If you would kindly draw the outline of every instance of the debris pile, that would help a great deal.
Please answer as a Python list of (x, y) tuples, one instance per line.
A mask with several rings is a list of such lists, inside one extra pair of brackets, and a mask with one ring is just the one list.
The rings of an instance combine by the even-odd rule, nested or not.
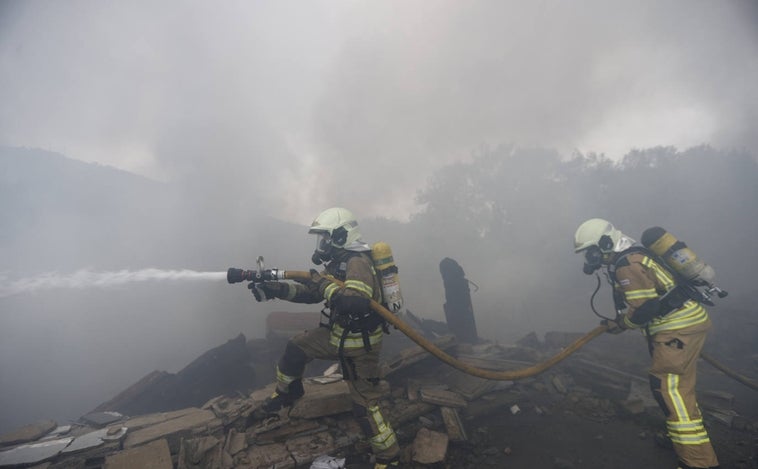
[[(221, 394), (198, 406), (132, 416), (100, 406), (74, 424), (60, 426), (52, 421), (39, 422), (0, 437), (0, 467), (16, 466), (52, 469), (75, 468), (271, 468), (318, 468), (367, 467), (368, 445), (352, 415), (348, 390), (336, 366), (330, 366), (324, 373), (304, 379), (306, 394), (291, 408), (246, 427), (246, 419), (273, 390), (274, 382), (243, 395)], [(557, 418), (577, 418), (593, 424), (607, 425), (623, 420), (635, 423), (637, 444), (654, 441), (656, 430), (665, 428), (662, 415), (650, 395), (644, 375), (634, 364), (609, 363), (606, 348), (590, 346), (539, 376), (514, 382), (491, 381), (465, 374), (440, 362), (413, 344), (402, 349), (383, 364), (386, 392), (382, 406), (401, 443), (403, 467), (453, 467), (457, 468), (514, 467), (522, 450), (513, 434), (532, 425), (550, 427)], [(542, 361), (573, 340), (576, 334), (548, 333), (542, 342), (532, 333), (513, 345), (480, 342), (476, 344), (459, 343), (452, 335), (433, 337), (435, 345), (465, 362), (486, 369), (514, 369)], [(741, 468), (754, 468), (753, 447), (758, 428), (755, 422), (738, 414), (733, 408), (734, 396), (724, 391), (703, 392), (702, 403), (710, 431), (720, 428), (744, 443)], [(548, 467), (593, 467), (569, 455), (551, 454)], [(603, 441), (603, 435), (585, 435), (590, 446)], [(110, 402), (125, 402), (126, 394)]]

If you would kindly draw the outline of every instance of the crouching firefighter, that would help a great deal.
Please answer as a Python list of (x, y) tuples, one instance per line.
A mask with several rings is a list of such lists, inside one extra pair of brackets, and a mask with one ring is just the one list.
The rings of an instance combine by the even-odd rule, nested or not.
[[(343, 377), (347, 382), (353, 403), (353, 411), (371, 445), (376, 461), (376, 468), (397, 467), (399, 450), (396, 434), (381, 412), (378, 403), (382, 393), (378, 366), (385, 326), (385, 320), (370, 308), (370, 299), (382, 302), (382, 287), (371, 257), (371, 248), (362, 241), (357, 221), (349, 210), (342, 208), (329, 208), (317, 216), (310, 226), (309, 233), (317, 235), (317, 246), (311, 261), (318, 265), (325, 263), (325, 270), (320, 274), (311, 269), (311, 281), (250, 283), (250, 288), (258, 301), (276, 298), (298, 303), (311, 303), (327, 302), (320, 325), (290, 339), (278, 363), (276, 372), (277, 386), (273, 395), (264, 401), (260, 410), (266, 414), (271, 414), (291, 405), (304, 394), (302, 379), (306, 364), (314, 359), (339, 360)], [(329, 275), (345, 283), (342, 287), (326, 280)]]
[(628, 329), (641, 329), (647, 338), (652, 359), (649, 374), (650, 385), (654, 397), (666, 416), (667, 431), (679, 460), (678, 468), (718, 468), (718, 461), (708, 436), (695, 396), (696, 364), (711, 324), (708, 314), (701, 303), (682, 293), (685, 288), (677, 288), (675, 273), (652, 252), (641, 246), (617, 229), (608, 221), (595, 218), (586, 221), (579, 226), (574, 237), (575, 252), (585, 254), (584, 273), (591, 274), (604, 266), (613, 286), (617, 312), (615, 320), (604, 320), (609, 332), (618, 333)]

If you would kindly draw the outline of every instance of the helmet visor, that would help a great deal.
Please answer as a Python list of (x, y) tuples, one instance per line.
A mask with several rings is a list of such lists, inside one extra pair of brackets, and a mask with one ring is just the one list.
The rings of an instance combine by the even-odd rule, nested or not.
[(331, 248), (331, 236), (328, 232), (322, 231), (324, 232), (316, 232), (316, 251), (319, 252), (324, 253), (328, 252)]

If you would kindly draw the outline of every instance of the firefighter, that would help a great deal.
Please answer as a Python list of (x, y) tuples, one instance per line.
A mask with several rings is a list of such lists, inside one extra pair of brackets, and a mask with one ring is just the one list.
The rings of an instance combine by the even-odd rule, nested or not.
[[(398, 467), (399, 448), (396, 435), (389, 423), (383, 416), (378, 404), (382, 391), (378, 365), (385, 325), (383, 318), (371, 309), (370, 300), (382, 301), (381, 285), (371, 258), (371, 248), (362, 240), (357, 221), (349, 210), (336, 207), (322, 211), (312, 223), (308, 232), (317, 236), (317, 246), (311, 261), (318, 265), (325, 263), (325, 270), (320, 274), (311, 269), (311, 281), (295, 283), (287, 282), (267, 282), (249, 285), (258, 301), (276, 298), (298, 303), (317, 303), (325, 301), (329, 312), (328, 317), (316, 327), (290, 339), (276, 369), (277, 390), (262, 405), (261, 410), (266, 414), (271, 414), (291, 405), (304, 394), (302, 378), (306, 364), (315, 358), (338, 360), (353, 402), (353, 412), (370, 442), (376, 461), (375, 468)], [(324, 276), (332, 276), (344, 283), (344, 288), (328, 281)]]
[(625, 235), (605, 219), (592, 218), (579, 225), (574, 238), (575, 252), (585, 254), (584, 272), (590, 274), (602, 267), (606, 268), (614, 288), (617, 313), (615, 321), (603, 320), (610, 333), (619, 333), (629, 329), (641, 329), (647, 338), (652, 359), (649, 374), (650, 386), (654, 397), (666, 416), (667, 431), (679, 460), (678, 469), (701, 468), (718, 468), (718, 462), (706, 430), (696, 401), (695, 390), (697, 361), (711, 323), (708, 314), (701, 304), (689, 298), (672, 301), (665, 293), (673, 291), (676, 286), (672, 272), (653, 259), (653, 254), (635, 243), (633, 239)]

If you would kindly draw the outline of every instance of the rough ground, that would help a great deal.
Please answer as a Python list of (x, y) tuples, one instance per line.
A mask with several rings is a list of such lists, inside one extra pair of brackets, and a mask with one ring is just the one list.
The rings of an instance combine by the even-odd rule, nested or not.
[[(526, 396), (518, 402), (522, 410), (519, 414), (499, 413), (479, 418), (467, 423), (477, 450), (474, 455), (466, 454), (467, 448), (452, 448), (447, 467), (472, 467), (555, 469), (581, 468), (588, 469), (614, 468), (621, 469), (645, 468), (652, 469), (671, 469), (675, 467), (676, 457), (672, 450), (662, 448), (655, 444), (653, 437), (664, 425), (662, 417), (652, 412), (639, 416), (617, 415), (610, 417), (594, 416), (583, 409), (577, 409), (570, 399), (555, 405), (546, 413), (539, 414), (533, 410), (533, 399)], [(757, 431), (737, 431), (706, 417), (707, 428), (723, 468), (746, 469), (758, 468), (758, 435)]]
[[(649, 361), (644, 340), (639, 334), (627, 333), (618, 336), (602, 335), (564, 361), (537, 376), (513, 382), (494, 382), (468, 376), (417, 350), (411, 350), (399, 334), (391, 334), (386, 342), (388, 357), (400, 357), (387, 363), (389, 391), (380, 406), (397, 431), (406, 468), (465, 469), (491, 468), (556, 469), (635, 468), (671, 469), (677, 466), (673, 451), (656, 445), (654, 436), (665, 428), (662, 414), (650, 397), (645, 374)], [(126, 431), (120, 438), (85, 450), (53, 456), (34, 469), (88, 469), (118, 467), (145, 467), (133, 462), (163, 460), (163, 469), (244, 468), (309, 468), (311, 460), (324, 453), (339, 457), (366, 453), (365, 443), (356, 440), (360, 430), (351, 415), (345, 385), (338, 379), (331, 385), (316, 384), (286, 416), (239, 427), (245, 416), (271, 392), (272, 383), (249, 394), (221, 395), (200, 406), (127, 418), (114, 424)], [(723, 469), (758, 469), (758, 392), (732, 380), (701, 360), (699, 364), (698, 397), (710, 435)], [(463, 360), (474, 360), (479, 368), (512, 369), (543, 361), (582, 334), (555, 332), (540, 338), (531, 333), (512, 345), (484, 342), (474, 345), (457, 343), (449, 337), (440, 337), (437, 344)], [(731, 329), (727, 322), (709, 340), (711, 355), (749, 376), (758, 376), (758, 359), (753, 350), (754, 326)], [(180, 371), (167, 389), (164, 379), (140, 383), (109, 403), (136, 404), (141, 396), (154, 405), (156, 396), (190, 375)], [(214, 349), (188, 368), (194, 372), (192, 382), (206, 382), (206, 373), (199, 373), (202, 363), (215, 370), (217, 363), (208, 357), (228, 357)], [(446, 443), (436, 452), (419, 443), (419, 435), (433, 434)], [(68, 436), (84, 438), (96, 429), (76, 426)], [(449, 425), (450, 411), (455, 412), (461, 428)], [(108, 466), (119, 458), (130, 458), (126, 466)], [(420, 453), (438, 458), (420, 465)], [(222, 347), (244, 345), (244, 337)], [(732, 324), (753, 324), (747, 321), (736, 321)], [(131, 449), (142, 453), (126, 455)]]
[[(575, 469), (628, 468), (671, 469), (677, 466), (674, 451), (655, 444), (654, 435), (666, 428), (662, 414), (656, 407), (649, 407), (639, 414), (628, 413), (616, 398), (609, 396), (592, 381), (581, 382), (591, 389), (590, 394), (571, 380), (577, 376), (573, 365), (578, 360), (570, 359), (531, 382), (518, 382), (514, 388), (517, 396), (514, 400), (521, 410), (516, 415), (504, 409), (465, 421), (471, 444), (464, 446), (451, 445), (445, 468), (469, 468), (492, 467), (496, 468)], [(732, 429), (705, 409), (705, 423), (723, 469), (758, 469), (758, 392), (731, 379), (701, 360), (699, 364), (698, 393), (716, 390), (734, 395), (732, 410), (746, 423)], [(633, 343), (635, 338), (600, 337), (588, 350), (586, 356), (604, 355), (604, 363), (613, 363), (627, 351), (645, 346)], [(568, 392), (564, 395), (552, 391), (549, 378), (556, 374), (567, 383)], [(644, 376), (645, 359), (632, 366), (638, 376)]]

